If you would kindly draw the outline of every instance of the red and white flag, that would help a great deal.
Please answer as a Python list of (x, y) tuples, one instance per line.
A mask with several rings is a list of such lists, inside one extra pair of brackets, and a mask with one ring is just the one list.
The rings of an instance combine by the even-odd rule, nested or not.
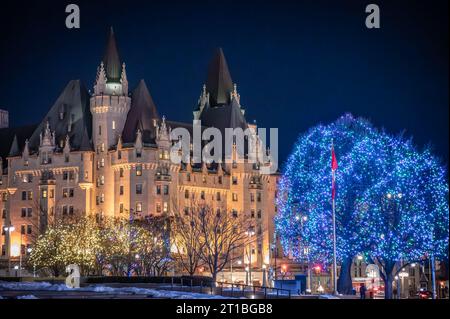
[(331, 155), (332, 159), (331, 160), (332, 178), (332, 198), (334, 201), (336, 191), (335, 184), (335, 171), (337, 170), (338, 166), (338, 164), (336, 156), (334, 150), (334, 146), (332, 143)]

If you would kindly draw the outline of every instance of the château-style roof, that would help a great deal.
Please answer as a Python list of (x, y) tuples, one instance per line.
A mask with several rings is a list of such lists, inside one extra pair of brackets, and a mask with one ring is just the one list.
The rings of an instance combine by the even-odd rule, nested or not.
[(234, 90), (234, 86), (232, 82), (231, 77), (225, 57), (222, 49), (218, 49), (209, 65), (208, 75), (206, 85), (206, 90), (209, 94), (209, 103), (201, 112), (200, 119), (204, 126), (219, 128), (223, 133), (225, 128), (236, 128), (241, 127), (244, 131), (247, 127), (247, 123), (243, 114), (240, 106), (236, 99), (231, 99), (231, 94)]
[(48, 121), (50, 130), (55, 132), (55, 140), (56, 146), (60, 145), (61, 141), (65, 141), (66, 136), (69, 135), (70, 146), (72, 150), (93, 150), (90, 142), (92, 130), (92, 118), (89, 106), (89, 97), (88, 92), (80, 80), (71, 80), (66, 86), (45, 117), (35, 130), (29, 139), (29, 147), (31, 152), (38, 151), (40, 143), (40, 135), (43, 131)]
[(103, 59), (104, 67), (106, 72), (107, 82), (113, 82), (117, 83), (120, 82), (121, 72), (122, 66), (118, 50), (114, 33), (113, 28), (111, 27), (107, 42), (107, 47), (106, 45), (105, 53)]
[(154, 119), (160, 119), (155, 105), (144, 80), (140, 80), (138, 85), (132, 93), (130, 110), (127, 117), (122, 134), (122, 139), (124, 143), (135, 143), (137, 129), (140, 129), (143, 135), (143, 143), (153, 143), (156, 135), (154, 124)]
[(223, 52), (222, 48), (216, 49), (216, 51), (209, 65), (206, 84), (206, 89), (210, 96), (210, 105), (214, 107), (215, 106), (230, 103), (230, 94), (233, 90), (233, 84), (226, 60)]

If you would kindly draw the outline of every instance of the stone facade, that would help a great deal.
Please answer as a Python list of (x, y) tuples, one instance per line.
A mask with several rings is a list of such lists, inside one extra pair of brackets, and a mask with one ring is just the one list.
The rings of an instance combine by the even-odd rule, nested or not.
[[(170, 214), (173, 209), (187, 209), (194, 199), (203, 201), (215, 209), (235, 214), (244, 214), (254, 222), (256, 240), (251, 248), (252, 253), (251, 262), (256, 269), (270, 263), (274, 229), (273, 218), (276, 212), (275, 201), (278, 174), (268, 175), (261, 174), (258, 166), (248, 162), (241, 163), (210, 165), (194, 165), (172, 164), (168, 153), (172, 143), (169, 139), (170, 130), (177, 127), (192, 128), (192, 124), (175, 122), (159, 117), (145, 82), (141, 81), (135, 90), (129, 93), (125, 64), (120, 61), (114, 34), (111, 30), (105, 55), (98, 69), (93, 92), (89, 93), (77, 79), (69, 83), (42, 122), (31, 129), (1, 129), (0, 135), (10, 136), (7, 155), (2, 153), (0, 191), (0, 203), (2, 234), (0, 241), (2, 249), (1, 260), (6, 261), (9, 257), (15, 261), (20, 255), (25, 256), (39, 233), (45, 229), (51, 219), (66, 215), (88, 214), (128, 217), (131, 213), (141, 218), (151, 215)], [(220, 49), (211, 63), (207, 82), (201, 94), (198, 107), (194, 112), (194, 119), (200, 119), (204, 127), (248, 127), (236, 88), (232, 83), (223, 53)]]

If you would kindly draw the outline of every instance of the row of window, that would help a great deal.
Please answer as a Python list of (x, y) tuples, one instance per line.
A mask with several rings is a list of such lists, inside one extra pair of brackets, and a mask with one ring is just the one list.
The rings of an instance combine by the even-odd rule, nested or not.
[[(31, 225), (21, 225), (20, 230), (21, 234), (24, 235), (31, 235), (33, 232), (33, 226)], [(2, 235), (5, 235), (6, 230), (4, 229), (6, 228), (2, 228)]]
[[(186, 175), (186, 180), (187, 182), (191, 182), (192, 180), (191, 175), (192, 174), (188, 173)], [(223, 181), (222, 176), (217, 176), (218, 182), (218, 184), (222, 184)], [(203, 183), (207, 183), (207, 176), (205, 175), (202, 176), (202, 181)], [(193, 180), (195, 183), (196, 181), (195, 174)], [(237, 185), (237, 181), (236, 179), (236, 183)], [(214, 182), (215, 184), (215, 179)]]
[[(63, 188), (62, 194), (64, 199), (65, 198), (74, 197), (74, 188)], [(41, 197), (44, 198), (54, 198), (54, 190), (52, 189), (49, 191), (45, 189), (44, 188), (41, 192)], [(21, 195), (21, 199), (24, 200), (33, 200), (33, 192), (31, 191), (22, 191)]]
[[(27, 245), (22, 244), (21, 247), (21, 255), (30, 254), (31, 250), (31, 244), (27, 244)], [(2, 245), (2, 248), (1, 255), (4, 256), (6, 255), (6, 246), (4, 245)]]
[[(166, 212), (168, 211), (168, 203), (166, 202), (162, 203), (158, 202), (155, 205), (155, 209), (157, 213)], [(136, 202), (135, 207), (135, 212), (137, 213), (141, 213), (143, 210), (143, 203), (141, 202)], [(119, 205), (119, 211), (120, 213), (124, 213), (125, 210), (124, 205), (125, 204), (121, 203)]]

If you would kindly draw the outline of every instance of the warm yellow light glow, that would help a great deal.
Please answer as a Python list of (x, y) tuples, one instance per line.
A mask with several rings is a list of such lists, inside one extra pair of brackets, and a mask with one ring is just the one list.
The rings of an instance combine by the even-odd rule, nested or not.
[(11, 247), (11, 255), (12, 257), (16, 257), (20, 256), (20, 245), (16, 244), (12, 244)]

